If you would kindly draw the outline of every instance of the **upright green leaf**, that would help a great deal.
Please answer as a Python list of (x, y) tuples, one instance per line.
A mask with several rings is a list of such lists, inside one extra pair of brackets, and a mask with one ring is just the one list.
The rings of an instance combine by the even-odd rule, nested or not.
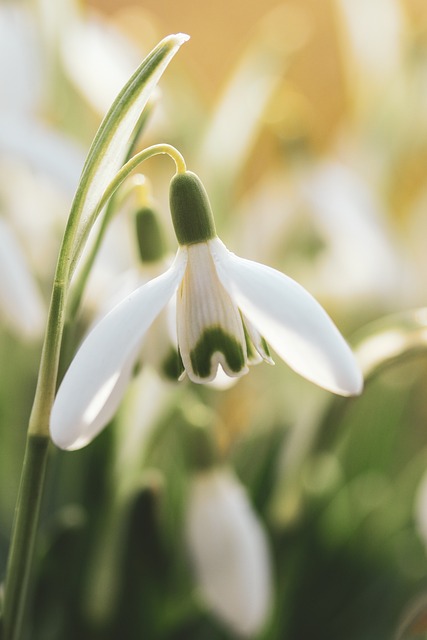
[(91, 228), (97, 205), (106, 188), (125, 161), (129, 145), (129, 139), (152, 92), (169, 63), (180, 47), (189, 37), (184, 34), (175, 34), (167, 37), (160, 42), (145, 59), (118, 95), (112, 106), (102, 122), (89, 151), (72, 206), (68, 227), (77, 232), (76, 237), (68, 238), (67, 242), (73, 242), (74, 247), (71, 270), (80, 254), (84, 241)]

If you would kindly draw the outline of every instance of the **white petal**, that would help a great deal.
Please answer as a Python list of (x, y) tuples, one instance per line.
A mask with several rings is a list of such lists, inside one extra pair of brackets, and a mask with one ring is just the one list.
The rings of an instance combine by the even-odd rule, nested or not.
[(219, 239), (210, 240), (212, 254), (216, 264), (219, 277), (224, 286), (234, 298), (242, 312), (255, 326), (281, 358), (298, 373), (321, 387), (342, 395), (354, 395), (361, 392), (363, 384), (361, 372), (349, 347), (325, 311), (309, 293), (295, 281), (274, 269), (249, 260), (242, 259), (229, 252)]
[(139, 354), (142, 341), (149, 327), (173, 295), (179, 285), (184, 273), (187, 257), (185, 250), (179, 250), (175, 262), (168, 271), (135, 291), (121, 302), (96, 325), (81, 346), (70, 366), (62, 382), (53, 406), (50, 426), (52, 439), (57, 446), (70, 450), (81, 448), (90, 442), (113, 416), (117, 409), (131, 375), (134, 364)]
[(231, 472), (221, 469), (216, 469), (194, 477), (191, 486), (186, 517), (186, 538), (201, 594), (207, 606), (239, 635), (252, 637), (261, 630), (268, 614), (272, 596), (270, 555), (265, 531), (253, 510), (243, 487)]
[[(220, 364), (228, 376), (240, 376), (248, 371), (246, 364), (246, 345), (242, 321), (238, 308), (222, 285), (217, 275), (207, 242), (188, 245), (188, 262), (184, 278), (177, 297), (177, 321), (178, 343), (185, 370), (192, 381), (198, 383), (205, 383), (214, 380)], [(203, 343), (210, 330), (222, 332), (218, 339), (219, 348), (211, 354), (209, 346), (203, 351), (199, 347), (207, 344), (209, 340)], [(221, 351), (221, 342), (224, 338), (224, 347)], [(230, 344), (226, 343), (229, 338)]]

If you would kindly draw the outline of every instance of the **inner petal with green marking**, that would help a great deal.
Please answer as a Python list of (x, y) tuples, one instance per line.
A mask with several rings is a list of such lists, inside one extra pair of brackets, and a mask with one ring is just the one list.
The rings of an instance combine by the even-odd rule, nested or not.
[(202, 378), (206, 378), (210, 376), (212, 367), (221, 364), (222, 368), (230, 375), (240, 375), (246, 364), (246, 355), (240, 342), (233, 336), (228, 334), (220, 327), (212, 327), (206, 329), (200, 337), (195, 347), (190, 351), (190, 357), (193, 370), (198, 377)]
[(202, 383), (214, 380), (217, 374), (218, 366), (222, 367), (226, 374), (233, 377), (242, 375), (248, 372), (246, 338), (241, 316), (236, 304), (219, 281), (207, 242), (202, 242), (186, 246), (188, 257), (187, 268), (177, 296), (177, 328), (179, 349), (184, 367), (188, 376), (193, 382)]

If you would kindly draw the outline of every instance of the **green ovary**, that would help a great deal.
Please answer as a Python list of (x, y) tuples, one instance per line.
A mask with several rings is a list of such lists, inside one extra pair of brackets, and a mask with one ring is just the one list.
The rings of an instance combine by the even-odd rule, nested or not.
[(214, 354), (218, 352), (222, 353), (230, 371), (237, 374), (245, 367), (245, 356), (242, 346), (238, 340), (224, 331), (219, 327), (213, 327), (205, 330), (194, 348), (190, 353), (190, 358), (194, 373), (201, 378), (206, 378), (210, 377), (211, 371), (211, 359)]
[(177, 350), (172, 347), (162, 363), (162, 371), (166, 378), (172, 380), (176, 380), (180, 377), (184, 370), (184, 368), (181, 357)]

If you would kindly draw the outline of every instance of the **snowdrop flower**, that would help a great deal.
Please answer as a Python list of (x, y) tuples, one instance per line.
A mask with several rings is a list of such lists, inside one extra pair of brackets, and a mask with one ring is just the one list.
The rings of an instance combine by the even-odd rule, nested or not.
[(240, 636), (251, 637), (262, 629), (268, 615), (272, 597), (270, 556), (265, 532), (249, 501), (244, 488), (230, 471), (223, 469), (214, 469), (194, 476), (191, 483), (185, 522), (185, 536), (199, 591), (207, 607), (235, 632)]
[(79, 349), (58, 391), (51, 417), (51, 436), (56, 445), (66, 449), (77, 449), (89, 443), (114, 415), (123, 396), (148, 329), (177, 291), (177, 325), (178, 347), (186, 375), (193, 383), (205, 383), (215, 379), (219, 366), (228, 376), (237, 377), (246, 374), (252, 361), (272, 362), (266, 342), (298, 373), (324, 388), (342, 395), (359, 394), (362, 388), (362, 376), (349, 347), (327, 314), (311, 295), (293, 280), (271, 268), (236, 256), (228, 250), (217, 236), (208, 197), (200, 180), (194, 173), (185, 171), (175, 175), (170, 186), (171, 213), (179, 246), (174, 262), (166, 272), (131, 293), (97, 324)]

